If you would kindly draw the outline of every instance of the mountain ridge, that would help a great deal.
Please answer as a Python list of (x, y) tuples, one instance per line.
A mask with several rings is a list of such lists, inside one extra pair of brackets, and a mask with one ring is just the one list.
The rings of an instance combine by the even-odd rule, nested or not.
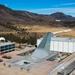
[(45, 24), (49, 24), (50, 21), (60, 20), (61, 21), (75, 21), (75, 17), (73, 17), (69, 15), (65, 15), (64, 13), (60, 12), (58, 12), (48, 15), (39, 14), (26, 11), (16, 10), (14, 10), (10, 8), (3, 5), (0, 5), (0, 20), (6, 21), (9, 22), (24, 23), (27, 24), (42, 24), (40, 25)]

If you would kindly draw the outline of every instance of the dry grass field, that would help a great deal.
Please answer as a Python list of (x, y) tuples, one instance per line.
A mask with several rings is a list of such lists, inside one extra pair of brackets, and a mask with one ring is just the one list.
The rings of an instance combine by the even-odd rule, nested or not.
[(69, 32), (65, 32), (63, 33), (57, 34), (57, 36), (65, 38), (75, 38), (75, 31), (73, 30)]
[[(22, 26), (21, 28), (27, 29), (27, 32), (34, 32), (39, 33), (40, 32), (41, 33), (54, 32), (65, 30), (67, 30), (71, 28), (59, 27), (55, 27), (43, 26), (33, 25), (35, 26)], [(75, 30), (74, 29), (70, 29), (73, 30), (69, 32), (65, 32), (57, 34), (56, 35), (56, 36), (68, 38), (75, 38)]]
[(35, 25), (33, 26), (22, 26), (21, 28), (27, 29), (28, 32), (53, 32), (62, 30), (67, 29), (69, 28), (61, 28), (63, 27), (59, 28), (47, 26), (43, 26)]
[[(40, 25), (26, 25), (20, 24), (16, 24), (14, 25), (18, 27), (17, 28), (21, 29), (25, 29), (25, 31), (31, 33), (35, 32), (39, 34), (41, 33), (54, 32), (65, 30), (66, 30), (70, 28), (60, 27), (51, 27), (47, 25), (46, 26)], [(75, 38), (75, 30), (73, 29), (71, 30), (73, 31), (67, 32), (56, 34), (56, 36), (70, 38)], [(12, 33), (13, 34), (17, 34), (17, 31), (13, 30), (0, 26), (0, 34), (8, 34)]]

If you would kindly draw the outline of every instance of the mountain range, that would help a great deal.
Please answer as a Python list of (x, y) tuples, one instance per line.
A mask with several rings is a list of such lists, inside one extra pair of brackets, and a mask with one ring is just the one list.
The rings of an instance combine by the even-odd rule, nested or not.
[(48, 15), (39, 14), (26, 11), (16, 10), (14, 10), (5, 6), (0, 4), (0, 21), (4, 21), (18, 23), (31, 24), (49, 24), (50, 21), (60, 20), (61, 21), (75, 21), (75, 17), (70, 16), (72, 15), (67, 15), (61, 12), (58, 12)]

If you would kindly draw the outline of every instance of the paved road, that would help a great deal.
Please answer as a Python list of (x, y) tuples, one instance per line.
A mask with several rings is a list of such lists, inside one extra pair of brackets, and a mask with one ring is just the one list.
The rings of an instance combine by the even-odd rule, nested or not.
[(58, 74), (56, 73), (61, 71), (69, 65), (74, 61), (75, 61), (75, 53), (71, 55), (65, 59), (63, 61), (59, 63), (58, 67), (53, 70), (53, 71), (48, 74), (49, 75), (56, 75)]
[(73, 62), (60, 72), (61, 73), (56, 75), (61, 75), (61, 74), (65, 75), (69, 75), (75, 68), (75, 61)]

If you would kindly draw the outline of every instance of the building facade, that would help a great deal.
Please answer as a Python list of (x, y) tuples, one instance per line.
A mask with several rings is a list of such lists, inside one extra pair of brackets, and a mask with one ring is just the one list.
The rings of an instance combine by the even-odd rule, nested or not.
[(5, 42), (7, 43), (1, 43), (0, 46), (0, 54), (5, 53), (10, 51), (14, 51), (15, 49), (15, 44), (10, 42)]
[[(63, 38), (55, 37), (51, 37), (50, 52), (51, 51), (55, 51), (62, 52), (71, 53), (75, 52), (75, 39), (73, 38)], [(38, 46), (42, 39), (43, 38), (41, 38), (37, 40), (37, 46)]]

